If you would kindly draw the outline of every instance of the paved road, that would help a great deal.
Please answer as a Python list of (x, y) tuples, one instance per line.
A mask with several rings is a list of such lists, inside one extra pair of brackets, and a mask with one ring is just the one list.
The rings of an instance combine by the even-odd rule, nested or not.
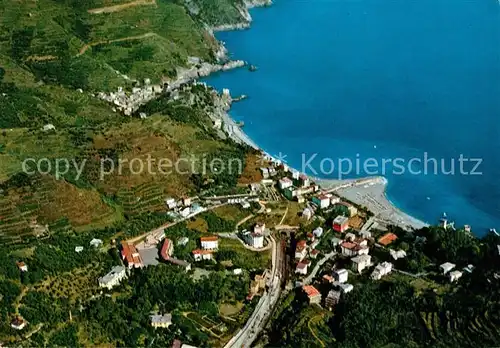
[(264, 327), (268, 318), (272, 313), (275, 306), (278, 301), (281, 289), (280, 286), (280, 279), (279, 266), (283, 255), (281, 251), (273, 237), (271, 237), (271, 241), (273, 250), (272, 255), (272, 269), (268, 284), (270, 290), (262, 296), (254, 311), (245, 325), (225, 346), (225, 348), (235, 348), (250, 347)]

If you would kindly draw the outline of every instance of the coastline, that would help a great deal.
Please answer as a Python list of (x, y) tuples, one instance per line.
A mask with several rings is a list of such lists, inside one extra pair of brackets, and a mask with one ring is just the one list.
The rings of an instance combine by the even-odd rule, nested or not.
[[(406, 213), (400, 209), (392, 202), (388, 198), (386, 193), (387, 189), (388, 181), (385, 177), (370, 177), (358, 179), (350, 179), (334, 180), (317, 178), (309, 176), (313, 180), (317, 182), (324, 190), (335, 193), (355, 203), (366, 207), (373, 212), (378, 220), (399, 226), (403, 228), (410, 228), (417, 229), (430, 225)], [(263, 150), (238, 126), (236, 122), (229, 114), (230, 106), (229, 109), (222, 113), (222, 118), (224, 130), (231, 139), (236, 142), (241, 144), (245, 144), (256, 150), (260, 151), (272, 160), (277, 161), (274, 157)], [(212, 32), (238, 30), (249, 28), (252, 20), (250, 15), (248, 9), (259, 6), (267, 6), (272, 4), (272, 1), (262, 0), (245, 2), (248, 21), (243, 23), (212, 28)], [(220, 52), (228, 53), (226, 48), (222, 42)]]

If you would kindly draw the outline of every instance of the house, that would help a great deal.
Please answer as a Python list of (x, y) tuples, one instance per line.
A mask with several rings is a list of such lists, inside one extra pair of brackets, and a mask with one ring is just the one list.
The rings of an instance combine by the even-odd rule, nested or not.
[(339, 291), (331, 290), (330, 290), (326, 298), (325, 299), (325, 307), (329, 308), (330, 309), (334, 308), (338, 303), (340, 300), (341, 293)]
[(336, 217), (333, 222), (333, 228), (335, 231), (343, 233), (344, 232), (348, 229), (348, 218), (340, 215)]
[(352, 257), (350, 256), (367, 255), (369, 252), (369, 248), (365, 243), (361, 242), (362, 243), (354, 242), (342, 242), (341, 247), (342, 255)]
[(288, 188), (293, 186), (293, 181), (287, 177), (285, 177), (279, 180), (279, 188), (282, 190), (284, 190)]
[(234, 275), (238, 275), (242, 274), (242, 269), (240, 268), (236, 268), (238, 269), (234, 269), (233, 272)]
[(334, 270), (333, 275), (334, 279), (339, 283), (343, 283), (347, 282), (348, 278), (348, 271), (345, 269), (339, 269), (335, 271)]
[(177, 204), (174, 198), (167, 198), (166, 200), (165, 198), (165, 203), (168, 208), (168, 209), (172, 209), (176, 208)]
[(21, 330), (25, 327), (27, 323), (22, 317), (18, 316), (12, 320), (10, 326), (13, 328), (17, 330)]
[(316, 259), (317, 257), (320, 253), (320, 251), (316, 249), (314, 249), (310, 252), (310, 256), (312, 259)]
[(334, 248), (339, 245), (343, 242), (342, 239), (340, 239), (335, 237), (334, 236), (331, 240), (332, 245)]
[(301, 195), (297, 195), (297, 202), (300, 204), (305, 203), (305, 197)]
[(356, 239), (356, 235), (353, 233), (349, 233), (351, 232), (347, 233), (346, 232), (345, 239), (347, 241), (354, 241)]
[(130, 269), (133, 268), (140, 268), (144, 267), (142, 259), (135, 246), (126, 242), (122, 242), (121, 247), (121, 252), (122, 260), (124, 260)]
[(177, 245), (184, 246), (189, 242), (189, 238), (187, 237), (182, 237), (177, 241)]
[(157, 315), (152, 315), (150, 316), (151, 322), (151, 326), (155, 328), (168, 328), (172, 323), (172, 316), (171, 314), (167, 314), (163, 315), (155, 314)]
[(189, 197), (185, 197), (181, 200), (183, 200), (183, 205), (186, 207), (191, 206), (191, 198)]
[(302, 240), (298, 242), (297, 242), (296, 246), (295, 255), (295, 259), (301, 260), (304, 259), (307, 253), (307, 246), (306, 241)]
[(384, 246), (386, 246), (390, 244), (397, 239), (397, 235), (396, 235), (393, 233), (387, 233), (378, 239), (378, 243)]
[(378, 265), (375, 268), (371, 276), (372, 279), (377, 280), (382, 279), (380, 278), (388, 274), (392, 271), (392, 263), (387, 262), (383, 262)]
[(55, 130), (55, 126), (52, 124), (47, 124), (43, 126), (42, 130), (45, 131)]
[(182, 342), (180, 340), (176, 339), (173, 342), (173, 343), (171, 348), (181, 348)]
[(406, 252), (404, 250), (400, 250), (396, 251), (392, 249), (390, 250), (389, 250), (391, 257), (395, 260), (397, 260), (406, 257)]
[(295, 272), (296, 273), (300, 274), (305, 275), (309, 272), (308, 271), (309, 262), (306, 260), (302, 261), (301, 261), (297, 264)]
[(243, 233), (243, 238), (246, 243), (251, 246), (255, 248), (263, 248), (264, 244), (264, 236), (260, 233), (245, 231)]
[(300, 174), (299, 177), (299, 182), (300, 186), (305, 188), (310, 186), (310, 181), (308, 177), (304, 174)]
[(336, 283), (335, 285), (339, 287), (341, 290), (341, 292), (345, 294), (351, 292), (353, 289), (354, 288), (352, 284), (344, 283)]
[(174, 249), (174, 245), (171, 239), (165, 238), (160, 252), (161, 257), (165, 260), (168, 260), (172, 254)]
[(308, 232), (306, 236), (308, 241), (314, 241), (315, 239), (315, 238), (314, 234), (310, 232), (309, 234)]
[(310, 220), (312, 216), (312, 212), (310, 208), (305, 208), (302, 213), (302, 218), (303, 216), (306, 220)]
[(464, 228), (465, 232), (466, 232), (470, 233), (471, 231), (471, 226), (469, 225), (465, 225)]
[(303, 291), (304, 291), (308, 298), (309, 304), (320, 304), (321, 300), (321, 295), (320, 293), (314, 286), (310, 285), (306, 285), (302, 287)]
[(372, 237), (372, 235), (370, 231), (363, 231), (363, 230), (359, 232), (359, 236), (363, 237), (361, 238), (365, 238), (367, 239)]
[(82, 246), (76, 246), (75, 249), (74, 249), (76, 253), (79, 253), (83, 251), (84, 249), (84, 247)]
[(114, 266), (109, 273), (102, 277), (98, 279), (99, 286), (103, 288), (111, 289), (115, 286), (119, 284), (121, 281), (127, 277), (126, 268), (122, 266)]
[(322, 236), (323, 232), (323, 228), (321, 227), (317, 227), (317, 228), (313, 230), (313, 233), (315, 237), (320, 238)]
[(457, 280), (461, 277), (462, 277), (462, 272), (457, 270), (449, 272), (448, 276), (450, 280), (450, 282), (453, 282)]
[(330, 199), (327, 195), (323, 194), (318, 194), (320, 195), (315, 196), (312, 198), (312, 202), (317, 205), (320, 209), (325, 209), (329, 207), (330, 205)]
[(265, 223), (257, 223), (254, 227), (254, 233), (260, 234), (264, 234), (265, 232)]
[(440, 265), (440, 269), (442, 269), (444, 275), (451, 271), (451, 270), (455, 268), (456, 265), (452, 263), (448, 262), (447, 262)]
[(202, 249), (209, 250), (217, 250), (218, 248), (218, 237), (216, 236), (210, 236), (208, 237), (201, 237), (200, 240)]
[(263, 178), (266, 179), (270, 178), (269, 177), (269, 172), (268, 168), (263, 168), (265, 167), (261, 168), (260, 169), (261, 173)]
[(292, 200), (298, 195), (298, 191), (296, 187), (292, 186), (291, 186), (287, 188), (283, 191), (283, 193), (287, 199)]
[(192, 251), (193, 256), (195, 261), (210, 260), (214, 259), (213, 258), (213, 252), (212, 250), (208, 250), (196, 249)]
[(249, 202), (247, 201), (243, 201), (240, 203), (243, 209), (249, 209), (251, 206)]
[(180, 215), (184, 218), (188, 217), (191, 213), (191, 209), (188, 207), (185, 208), (180, 211)]
[(95, 248), (98, 248), (102, 246), (103, 242), (101, 239), (95, 239), (95, 238), (91, 240), (89, 244), (91, 244), (89, 245)]
[(332, 196), (330, 199), (331, 206), (332, 205), (334, 205), (339, 203), (340, 201), (340, 197), (336, 196)]
[(323, 281), (326, 283), (333, 283), (334, 279), (333, 277), (327, 274), (326, 273), (323, 277)]
[(371, 256), (369, 255), (361, 255), (351, 259), (353, 272), (354, 271), (360, 273), (366, 268), (370, 266), (371, 264)]
[(27, 272), (28, 270), (28, 266), (24, 263), (26, 262), (21, 261), (20, 262), (16, 262), (16, 264), (18, 268), (21, 272)]

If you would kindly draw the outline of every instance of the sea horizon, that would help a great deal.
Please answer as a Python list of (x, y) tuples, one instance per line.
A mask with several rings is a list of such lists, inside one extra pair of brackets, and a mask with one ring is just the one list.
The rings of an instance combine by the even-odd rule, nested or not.
[[(475, 235), (483, 235), (490, 228), (500, 227), (500, 185), (494, 181), (500, 172), (500, 162), (495, 157), (500, 131), (494, 117), (500, 113), (500, 106), (495, 97), (500, 94), (500, 82), (495, 80), (495, 73), (500, 73), (500, 52), (493, 44), (500, 36), (500, 7), (496, 1), (478, 3), (442, 1), (433, 2), (389, 1), (282, 2), (278, 0), (271, 7), (252, 9), (253, 22), (250, 30), (219, 32), (215, 36), (225, 43), (231, 58), (245, 60), (257, 67), (257, 72), (241, 69), (209, 76), (203, 80), (218, 89), (229, 88), (233, 96), (244, 94), (249, 98), (234, 104), (230, 114), (234, 119), (245, 122), (244, 131), (264, 151), (276, 157), (282, 157), (289, 165), (310, 175), (326, 179), (339, 179), (338, 171), (320, 172), (320, 160), (337, 164), (339, 159), (346, 158), (353, 163), (373, 158), (377, 161), (431, 157), (444, 166), (436, 173), (395, 175), (394, 168), (371, 175), (363, 171), (352, 171), (341, 179), (349, 179), (383, 175), (388, 181), (386, 196), (400, 210), (424, 222), (436, 224), (444, 212), (460, 226), (471, 224)], [(458, 171), (460, 156), (470, 159), (481, 159), (479, 175), (471, 175), (471, 160), (466, 175)], [(304, 168), (304, 159), (315, 155), (312, 166)], [(442, 173), (451, 170), (452, 160), (456, 168), (453, 175)], [(424, 13), (428, 14), (426, 23), (418, 21)], [(413, 169), (424, 169), (417, 164)]]

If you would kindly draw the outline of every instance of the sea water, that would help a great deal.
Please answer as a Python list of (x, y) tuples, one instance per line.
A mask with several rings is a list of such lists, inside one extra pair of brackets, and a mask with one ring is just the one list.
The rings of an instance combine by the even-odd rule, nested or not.
[[(243, 69), (212, 75), (205, 81), (219, 89), (229, 88), (233, 96), (247, 94), (249, 99), (234, 104), (231, 113), (233, 118), (244, 121), (244, 130), (261, 148), (273, 155), (282, 157), (293, 167), (324, 178), (338, 178), (340, 158), (354, 165), (358, 159), (361, 168), (353, 168), (344, 178), (363, 177), (370, 174), (385, 175), (389, 181), (387, 196), (397, 207), (424, 221), (435, 224), (444, 211), (458, 225), (471, 224), (475, 233), (482, 236), (491, 227), (500, 228), (500, 3), (495, 0), (276, 0), (272, 7), (252, 10), (253, 22), (250, 30), (217, 33), (217, 37), (225, 43), (232, 58), (245, 60), (259, 68), (254, 72)], [(404, 173), (391, 162), (399, 158), (404, 162)], [(428, 161), (426, 172), (423, 163), (425, 157)], [(371, 167), (365, 168), (366, 161), (371, 161)], [(472, 171), (480, 159), (480, 166)], [(332, 172), (331, 163), (337, 167)]]

